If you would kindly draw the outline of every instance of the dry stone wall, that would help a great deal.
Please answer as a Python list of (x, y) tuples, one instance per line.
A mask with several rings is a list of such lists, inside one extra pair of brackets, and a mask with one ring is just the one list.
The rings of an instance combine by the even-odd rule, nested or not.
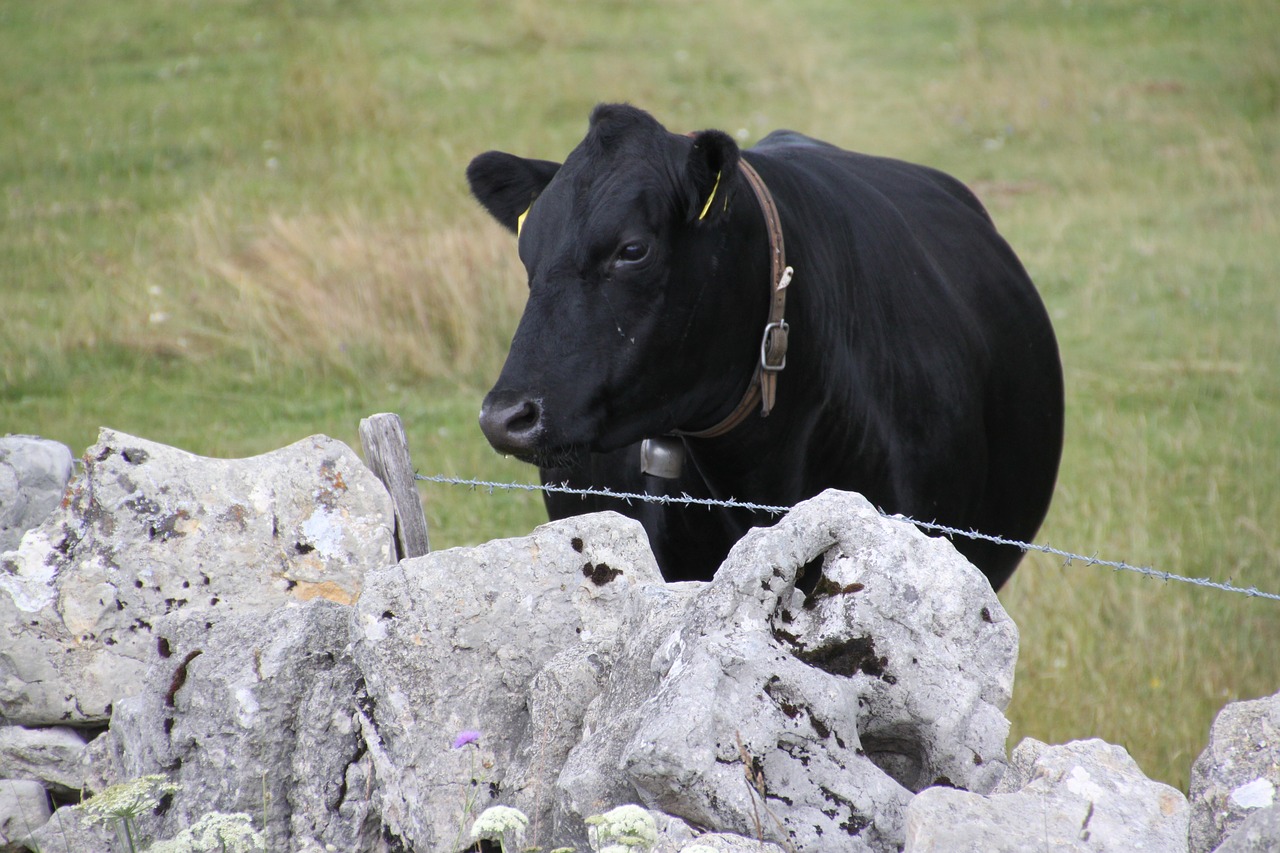
[[(119, 781), (157, 773), (181, 787), (135, 818), (141, 838), (170, 839), (210, 812), (249, 814), (270, 850), (459, 851), (469, 846), (468, 824), (486, 805), (516, 806), (531, 819), (523, 843), (589, 849), (588, 817), (629, 802), (647, 807), (658, 829), (654, 849), (845, 851), (1019, 850), (1051, 841), (1056, 850), (1264, 850), (1276, 845), (1277, 697), (1225, 710), (1195, 771), (1192, 800), (1145, 777), (1124, 750), (1094, 740), (1051, 746), (1028, 740), (1005, 754), (1018, 632), (984, 579), (945, 542), (881, 516), (858, 495), (826, 492), (740, 542), (711, 583), (663, 584), (640, 526), (609, 512), (544, 525), (530, 535), (395, 562), (388, 495), (347, 447), (320, 436), (250, 460), (213, 460), (105, 429), (74, 480), (47, 442), (0, 450), (0, 501), (21, 501), (25, 514), (0, 566), (0, 850), (113, 850), (114, 836), (74, 803)], [(799, 583), (806, 566), (820, 566), (821, 576)]]

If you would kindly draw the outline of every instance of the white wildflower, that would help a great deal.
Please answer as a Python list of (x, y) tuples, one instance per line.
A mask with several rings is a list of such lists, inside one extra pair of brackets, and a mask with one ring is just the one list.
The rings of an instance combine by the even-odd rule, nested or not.
[(185, 829), (172, 839), (152, 845), (146, 853), (258, 853), (266, 848), (264, 837), (252, 828), (250, 816), (242, 813), (229, 814), (213, 812), (207, 814), (190, 827)]
[(634, 853), (635, 849), (647, 850), (657, 843), (658, 838), (656, 823), (650, 814), (639, 805), (622, 805), (601, 815), (593, 816), (586, 821), (590, 826), (596, 844), (608, 844), (599, 853)]
[(471, 830), (471, 838), (477, 841), (482, 840), (497, 841), (504, 845), (508, 842), (507, 834), (510, 833), (512, 842), (518, 842), (529, 822), (524, 813), (517, 809), (504, 806), (493, 806), (486, 809), (476, 818)]
[(191, 843), (188, 831), (184, 830), (184, 832), (172, 839), (155, 842), (146, 848), (145, 853), (192, 853)]
[(130, 820), (157, 807), (164, 796), (175, 793), (180, 789), (179, 785), (172, 783), (163, 775), (148, 775), (109, 787), (79, 806), (85, 813), (87, 820), (93, 823), (105, 823), (116, 820)]

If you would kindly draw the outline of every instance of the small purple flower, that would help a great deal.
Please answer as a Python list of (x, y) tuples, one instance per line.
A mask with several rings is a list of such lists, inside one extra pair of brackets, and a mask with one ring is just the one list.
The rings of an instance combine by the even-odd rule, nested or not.
[(452, 749), (460, 749), (469, 744), (473, 744), (479, 741), (481, 734), (479, 731), (471, 730), (463, 730), (456, 736)]

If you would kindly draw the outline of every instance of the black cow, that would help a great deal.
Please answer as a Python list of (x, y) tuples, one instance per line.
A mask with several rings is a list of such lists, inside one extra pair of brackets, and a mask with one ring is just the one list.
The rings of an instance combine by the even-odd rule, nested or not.
[[(1054, 486), (1063, 438), (1063, 382), (1057, 346), (1047, 313), (1028, 275), (975, 196), (960, 182), (931, 168), (850, 152), (790, 131), (776, 131), (745, 152), (719, 130), (673, 135), (647, 113), (627, 105), (599, 105), (592, 114), (588, 134), (562, 164), (491, 151), (474, 158), (466, 173), (474, 195), (501, 224), (516, 233), (531, 292), (505, 365), (479, 416), (482, 429), (495, 449), (542, 467), (543, 481), (791, 505), (830, 487), (859, 491), (885, 511), (1027, 542), (1044, 519)], [(608, 507), (642, 521), (666, 579), (708, 579), (748, 527), (771, 522), (765, 514), (551, 496), (546, 503), (553, 519)], [(957, 537), (955, 544), (999, 589), (1022, 557), (1017, 548)], [(688, 459), (677, 479), (665, 480), (640, 473), (640, 442), (675, 434)], [(779, 253), (793, 272), (780, 313), (777, 286), (785, 275)], [(766, 207), (773, 204), (781, 234), (771, 236)], [(753, 172), (768, 190), (752, 190)]]

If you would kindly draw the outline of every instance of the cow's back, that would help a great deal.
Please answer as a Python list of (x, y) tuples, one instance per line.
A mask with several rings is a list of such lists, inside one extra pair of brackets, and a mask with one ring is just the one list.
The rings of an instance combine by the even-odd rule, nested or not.
[[(922, 464), (939, 473), (916, 480), (925, 494), (868, 495), (886, 509), (1024, 541), (1034, 535), (1048, 509), (1062, 448), (1063, 388), (1059, 356), (1048, 313), (1027, 272), (975, 195), (955, 177), (925, 166), (847, 151), (788, 130), (772, 133), (747, 153), (774, 192), (788, 228), (788, 253), (796, 265), (795, 293), (806, 287), (820, 290), (809, 302), (810, 315), (792, 321), (797, 339), (816, 333), (818, 358), (844, 360), (837, 372), (850, 377), (848, 395), (833, 395), (851, 414), (870, 404), (891, 436), (862, 446), (910, 457), (935, 438), (938, 424), (958, 424), (951, 447), (940, 444), (931, 451), (942, 457), (965, 454), (982, 464), (963, 465), (941, 457)], [(999, 586), (1022, 555), (1015, 549), (961, 539), (956, 545)], [(952, 479), (981, 479), (967, 494)], [(780, 382), (805, 381), (785, 372)]]

